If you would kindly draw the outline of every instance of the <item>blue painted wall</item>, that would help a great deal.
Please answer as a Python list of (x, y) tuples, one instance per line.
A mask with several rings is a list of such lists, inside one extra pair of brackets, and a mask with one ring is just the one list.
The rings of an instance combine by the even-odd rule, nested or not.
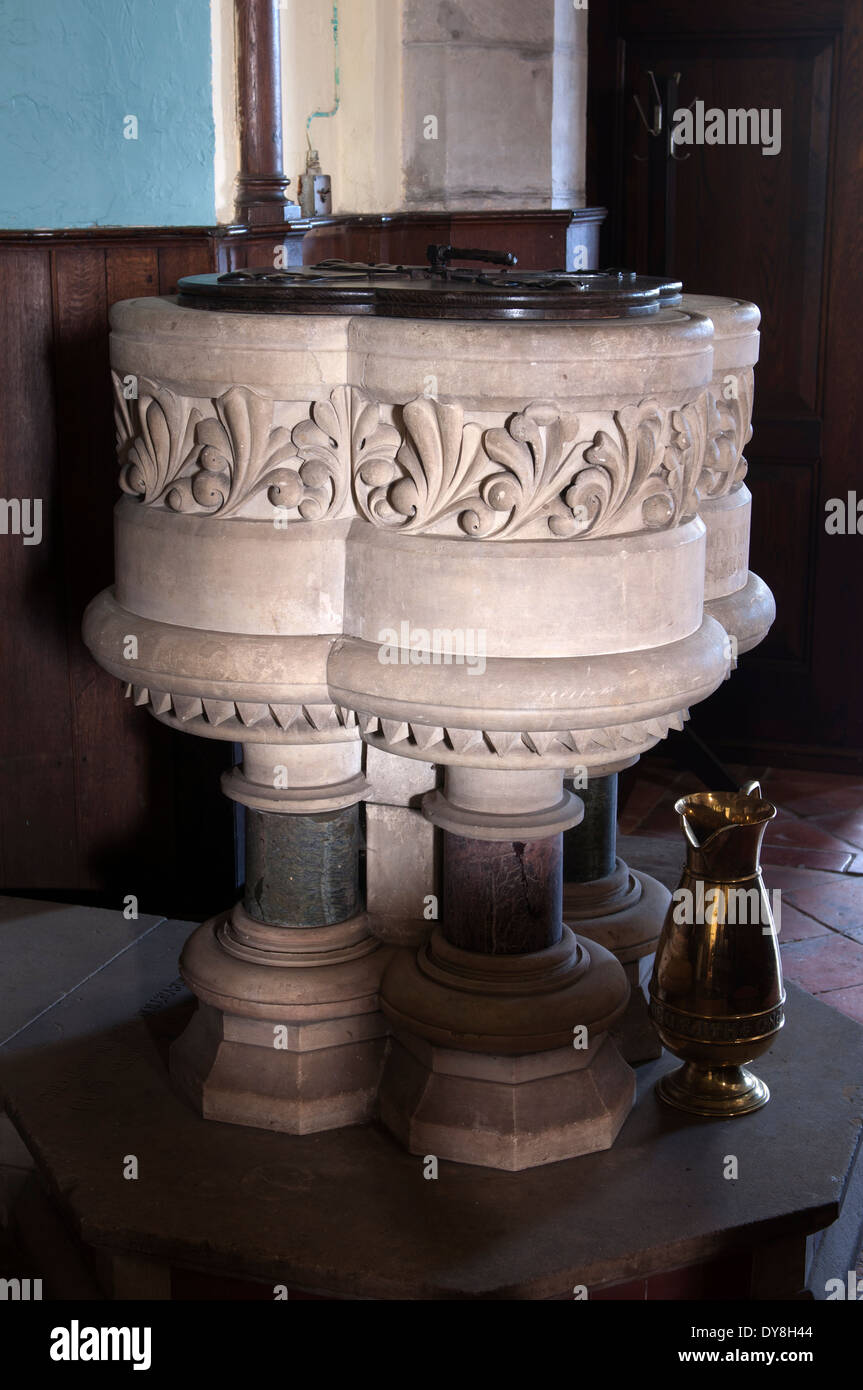
[[(209, 0), (0, 0), (0, 226), (7, 228), (211, 224), (215, 222), (210, 12)], [(137, 116), (138, 139), (124, 139), (124, 117)]]

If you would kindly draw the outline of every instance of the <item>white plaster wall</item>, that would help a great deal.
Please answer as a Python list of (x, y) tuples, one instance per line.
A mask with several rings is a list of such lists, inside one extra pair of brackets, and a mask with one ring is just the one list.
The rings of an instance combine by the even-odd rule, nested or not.
[(237, 116), (236, 62), (233, 0), (211, 0), (212, 72), (213, 111), (215, 131), (215, 207), (217, 224), (230, 224), (234, 218), (235, 181), (239, 167), (239, 133)]
[[(333, 211), (380, 212), (402, 207), (401, 113), (402, 109), (401, 34), (402, 0), (338, 0), (339, 54), (339, 106), (335, 115), (318, 117), (311, 124), (311, 143), (319, 152), (322, 170), (332, 177)], [(305, 166), (307, 116), (314, 111), (331, 111), (335, 100), (332, 0), (285, 0), (281, 8), (284, 137), (286, 170), (295, 197), (296, 178)]]

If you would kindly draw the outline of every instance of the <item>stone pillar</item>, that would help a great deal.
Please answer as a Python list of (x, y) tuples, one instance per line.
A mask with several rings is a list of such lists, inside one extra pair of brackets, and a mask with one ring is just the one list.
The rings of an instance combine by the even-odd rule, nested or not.
[(386, 944), (418, 946), (427, 937), (440, 913), (439, 855), (441, 834), (421, 813), (422, 796), (435, 787), (438, 772), (433, 764), (401, 758), (367, 745), (365, 752), (366, 775), (369, 787), (365, 805), (367, 908), (371, 930)]
[(426, 795), (424, 814), (444, 831), (443, 920), (416, 954), (401, 951), (393, 958), (382, 983), (381, 1004), (395, 1031), (380, 1093), (381, 1119), (411, 1151), (514, 1171), (610, 1146), (632, 1104), (635, 1078), (608, 1037), (608, 1028), (624, 1009), (629, 989), (622, 969), (607, 950), (581, 942), (561, 921), (562, 831), (582, 818), (581, 802), (563, 787), (560, 771), (527, 772), (479, 769), (448, 765), (444, 789)]
[(616, 855), (617, 772), (594, 776), (578, 791), (585, 804), (584, 823), (564, 836), (564, 919), (580, 934), (612, 951), (624, 967), (632, 990), (626, 1012), (611, 1031), (624, 1057), (632, 1064), (660, 1056), (662, 1047), (648, 1015), (645, 991), (650, 979), (656, 944), (670, 900), (670, 892), (652, 876), (632, 869)]
[(587, 8), (577, 8), (570, 0), (533, 0), (529, 6), (514, 0), (461, 0), (457, 6), (431, 6), (423, 0), (406, 0), (402, 28), (404, 200), (407, 209), (577, 208), (584, 206), (587, 76)]
[(377, 1006), (378, 981), (388, 953), (369, 932), (359, 889), (359, 801), (368, 789), (361, 771), (362, 746), (357, 741), (316, 745), (245, 745), (242, 771), (236, 768), (223, 779), (226, 794), (246, 807), (246, 884), (242, 904), (200, 926), (187, 943), (181, 961), (181, 973), (200, 1001), (199, 1010), (171, 1053), (171, 1072), (178, 1085), (209, 1118), (300, 1133), (368, 1120), (372, 1112), (385, 1047), (386, 1026)]

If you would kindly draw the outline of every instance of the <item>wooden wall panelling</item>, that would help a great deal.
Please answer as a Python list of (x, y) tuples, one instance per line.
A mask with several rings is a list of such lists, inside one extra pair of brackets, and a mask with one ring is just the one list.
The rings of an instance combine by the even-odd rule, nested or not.
[(159, 261), (157, 248), (146, 245), (132, 245), (124, 247), (107, 246), (105, 252), (106, 276), (106, 298), (108, 307), (121, 299), (152, 296), (158, 292), (159, 278)]
[[(306, 265), (332, 258), (370, 262), (426, 264), (426, 246), (434, 243), (514, 253), (522, 269), (572, 268), (571, 250), (581, 242), (587, 246), (588, 259), (582, 268), (595, 268), (599, 263), (599, 228), (605, 216), (605, 208), (597, 207), (574, 210), (412, 213), (379, 216), (337, 216), (310, 222), (303, 246), (303, 260)], [(456, 258), (453, 265), (464, 264)]]
[(137, 894), (140, 910), (203, 916), (230, 900), (234, 887), (231, 808), (219, 792), (219, 772), (232, 761), (231, 746), (192, 739), (167, 729), (124, 700), (120, 685), (95, 667), (80, 639), (80, 622), (86, 602), (113, 579), (112, 514), (117, 492), (108, 352), (107, 308), (118, 299), (158, 293), (167, 279), (211, 268), (219, 242), (207, 229), (107, 231), (0, 234), (0, 286), (6, 310), (0, 328), (3, 496), (42, 496), (44, 536), (41, 546), (23, 547), (19, 537), (0, 537), (0, 598), (4, 655), (0, 701), (4, 737), (0, 751), (0, 888), (117, 905), (128, 892)]
[(24, 545), (21, 535), (0, 535), (0, 646), (0, 871), (5, 885), (39, 883), (50, 889), (74, 880), (77, 846), (74, 818), (55, 810), (75, 806), (75, 778), (66, 653), (67, 637), (64, 608), (58, 456), (52, 407), (52, 295), (50, 254), (47, 249), (17, 247), (0, 257), (0, 297), (3, 303), (0, 384), (0, 425), (3, 453), (0, 490), (4, 499), (42, 499), (42, 544)]
[(819, 674), (817, 707), (818, 735), (822, 743), (863, 749), (863, 643), (860, 624), (863, 611), (863, 535), (827, 535), (824, 526), (825, 502), (855, 491), (863, 498), (861, 443), (863, 439), (863, 398), (861, 360), (861, 327), (863, 323), (863, 168), (859, 135), (863, 128), (863, 5), (846, 0), (840, 50), (835, 121), (835, 144), (831, 161), (833, 199), (827, 284), (822, 398), (824, 466), (821, 471), (816, 527), (817, 571), (813, 633), (813, 667)]
[(185, 275), (204, 274), (212, 271), (216, 268), (214, 264), (213, 249), (209, 240), (204, 238), (199, 244), (170, 243), (158, 247), (158, 295), (172, 295), (177, 293), (177, 280)]

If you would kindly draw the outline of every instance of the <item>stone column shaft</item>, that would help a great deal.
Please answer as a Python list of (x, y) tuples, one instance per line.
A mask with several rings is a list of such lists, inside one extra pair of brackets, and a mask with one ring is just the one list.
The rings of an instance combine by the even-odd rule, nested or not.
[(563, 834), (536, 840), (489, 842), (444, 832), (443, 853), (443, 934), (450, 943), (462, 949), (492, 955), (512, 955), (542, 950), (560, 940), (562, 929), (562, 896)]
[(585, 808), (584, 820), (577, 829), (567, 834), (564, 839), (564, 878), (567, 883), (580, 883), (603, 878), (612, 873), (615, 866), (616, 821), (617, 811), (617, 773), (590, 778), (586, 786), (578, 789)]
[(341, 922), (361, 911), (359, 884), (359, 852), (362, 843), (357, 805), (311, 815), (292, 814), (282, 815), (246, 809), (246, 880), (243, 904), (247, 913), (256, 920), (286, 927), (317, 927)]

